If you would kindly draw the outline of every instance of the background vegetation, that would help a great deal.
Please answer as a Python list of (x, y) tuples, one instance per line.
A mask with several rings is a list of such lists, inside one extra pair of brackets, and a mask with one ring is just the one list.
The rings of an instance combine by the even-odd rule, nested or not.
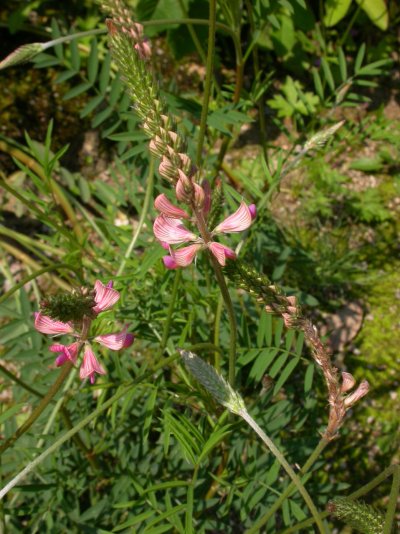
[[(2, 58), (22, 44), (45, 41), (78, 32), (101, 31), (51, 47), (24, 64), (0, 72), (0, 161), (1, 171), (0, 282), (0, 381), (2, 437), (10, 438), (57, 378), (48, 339), (33, 328), (33, 313), (46, 295), (111, 278), (122, 296), (119, 305), (102, 318), (105, 329), (117, 320), (137, 336), (133, 346), (119, 354), (106, 351), (101, 356), (108, 373), (91, 386), (71, 375), (62, 392), (27, 433), (1, 457), (3, 485), (58, 438), (118, 394), (121, 398), (89, 421), (73, 439), (65, 442), (2, 500), (2, 532), (249, 532), (289, 484), (278, 463), (243, 423), (231, 418), (195, 383), (181, 363), (164, 364), (163, 359), (175, 355), (177, 347), (190, 347), (225, 374), (230, 330), (221, 295), (206, 257), (199, 256), (196, 266), (182, 271), (167, 271), (160, 260), (164, 252), (152, 235), (153, 198), (169, 189), (152, 166), (146, 137), (108, 49), (103, 15), (95, 2), (11, 1), (0, 9)], [(231, 238), (243, 258), (300, 301), (305, 312), (319, 326), (333, 352), (337, 366), (369, 381), (372, 389), (347, 418), (339, 436), (318, 459), (306, 487), (321, 510), (333, 496), (349, 494), (399, 460), (399, 223), (400, 202), (399, 9), (395, 2), (319, 2), (299, 0), (219, 0), (217, 6), (214, 73), (201, 166), (210, 181), (222, 180), (225, 204), (230, 214), (242, 197), (258, 206), (258, 217), (246, 235)], [(281, 318), (268, 315), (248, 295), (231, 287), (238, 327), (237, 385), (252, 415), (285, 454), (291, 465), (303, 465), (327, 423), (326, 388), (299, 332), (285, 329)], [(152, 43), (152, 66), (160, 83), (161, 95), (188, 141), (188, 153), (195, 158), (203, 99), (208, 30), (209, 2), (205, 0), (141, 0), (129, 3)], [(301, 497), (294, 493), (262, 531), (285, 532), (308, 515)], [(385, 509), (391, 487), (388, 480), (364, 498), (366, 502)], [(325, 143), (306, 144), (314, 135), (344, 120), (343, 125)], [(329, 515), (330, 527), (350, 533), (344, 523)]]

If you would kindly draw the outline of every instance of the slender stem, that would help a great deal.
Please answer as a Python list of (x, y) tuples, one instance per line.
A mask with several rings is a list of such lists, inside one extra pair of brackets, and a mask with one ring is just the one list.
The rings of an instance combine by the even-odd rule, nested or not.
[(202, 160), (202, 153), (206, 129), (209, 104), (213, 75), (214, 54), (215, 46), (216, 16), (216, 0), (210, 0), (209, 7), (209, 22), (208, 47), (207, 52), (206, 73), (204, 89), (204, 94), (200, 125), (198, 139), (196, 157), (196, 165), (199, 166)]
[(210, 257), (221, 293), (226, 307), (230, 328), (229, 362), (228, 363), (228, 380), (231, 386), (234, 387), (235, 381), (236, 349), (237, 337), (237, 326), (235, 314), (232, 301), (230, 295), (222, 270), (220, 265), (214, 256), (210, 253)]
[(41, 269), (37, 270), (31, 274), (25, 277), (2, 295), (0, 297), (0, 304), (5, 301), (13, 294), (21, 288), (30, 281), (40, 276), (41, 275), (50, 271), (57, 270), (62, 268), (66, 268), (71, 269), (70, 265), (62, 263), (55, 263)]
[(392, 530), (392, 526), (395, 518), (396, 509), (400, 488), (400, 466), (395, 464), (394, 468), (393, 479), (391, 491), (385, 519), (383, 534), (391, 534)]
[[(29, 429), (51, 402), (74, 367), (73, 363), (69, 360), (63, 364), (64, 366), (57, 379), (39, 404), (25, 423), (19, 427), (13, 436), (7, 440), (4, 444), (0, 446), (0, 455), (18, 440), (19, 437), (29, 430)], [(80, 337), (80, 343), (78, 349), (78, 357), (89, 332), (91, 321), (90, 319), (85, 317), (82, 322), (82, 329)]]
[[(266, 164), (268, 165), (268, 155), (266, 147), (266, 126), (264, 108), (264, 92), (257, 101), (259, 121), (260, 135), (260, 139), (263, 152)], [(252, 49), (253, 63), (254, 72), (255, 80), (259, 78), (260, 69), (258, 47), (257, 43), (255, 43)], [(255, 33), (255, 26), (253, 12), (253, 8), (252, 4), (250, 0), (246, 0), (246, 6), (248, 14), (250, 27), (252, 35), (256, 34)]]
[(273, 453), (287, 473), (302, 496), (310, 511), (318, 527), (319, 531), (323, 534), (325, 534), (326, 530), (320, 518), (319, 513), (314, 504), (311, 497), (299, 478), (288, 463), (283, 455), (268, 436), (265, 433), (254, 420), (247, 411), (241, 410), (239, 414), (251, 427), (263, 441), (269, 450)]
[[(235, 36), (234, 40), (236, 60), (236, 73), (235, 88), (232, 100), (235, 105), (239, 102), (244, 79), (244, 65), (243, 56), (241, 48), (240, 31), (239, 29), (239, 33), (234, 32)], [(216, 166), (216, 172), (218, 172), (223, 162), (226, 153), (230, 143), (230, 137), (225, 136), (220, 149), (218, 156), (218, 160)]]
[(196, 465), (193, 472), (192, 479), (188, 487), (187, 492), (187, 498), (185, 518), (185, 534), (193, 534), (194, 530), (193, 529), (193, 512), (194, 494), (194, 490), (198, 477), (199, 465)]
[(84, 237), (83, 232), (76, 217), (75, 213), (69, 201), (61, 188), (51, 176), (47, 176), (42, 167), (31, 156), (20, 150), (10, 145), (4, 141), (0, 141), (0, 149), (15, 158), (38, 175), (41, 179), (48, 181), (52, 193), (56, 199), (57, 203), (60, 205), (71, 224), (74, 232), (79, 242), (82, 242)]
[[(282, 505), (285, 500), (289, 497), (296, 488), (295, 482), (291, 482), (289, 485), (275, 502), (268, 510), (250, 529), (246, 530), (245, 534), (254, 534), (260, 530), (264, 525), (266, 525), (276, 512)], [(321, 439), (316, 447), (300, 471), (300, 475), (306, 474), (318, 458), (329, 442), (325, 439)]]
[[(31, 386), (26, 383), (14, 374), (1, 364), (0, 365), (0, 372), (4, 374), (14, 382), (20, 385), (22, 388), (40, 398), (43, 399), (44, 395), (40, 392)], [(73, 439), (78, 447), (84, 452), (87, 457), (93, 468), (98, 470), (98, 465), (89, 448), (85, 444), (79, 434), (78, 432), (72, 439)], [(69, 413), (66, 407), (61, 404), (60, 407), (60, 412), (66, 426), (69, 429), (73, 428), (73, 424)], [(54, 403), (54, 398), (50, 401)], [(48, 421), (52, 420), (50, 417)], [(39, 442), (37, 446), (39, 449)]]
[(27, 431), (39, 417), (52, 400), (55, 395), (59, 390), (73, 367), (72, 363), (68, 361), (64, 365), (57, 379), (39, 404), (25, 423), (19, 427), (12, 437), (3, 443), (0, 447), (0, 455), (4, 452), (17, 441), (17, 439)]
[[(21, 250), (8, 243), (1, 241), (1, 247), (6, 251), (21, 261), (24, 267), (28, 266), (38, 270), (39, 264), (33, 259), (28, 255)], [(58, 285), (62, 289), (67, 291), (70, 290), (70, 285), (65, 282), (60, 278), (55, 275), (50, 275), (54, 283)]]
[[(214, 344), (219, 347), (219, 340), (221, 320), (222, 310), (224, 300), (223, 299), (222, 295), (218, 298), (217, 308), (215, 313), (214, 336)], [(214, 367), (219, 374), (221, 370), (221, 361), (219, 352), (216, 352), (214, 359)]]
[(141, 214), (136, 230), (128, 247), (126, 251), (123, 259), (117, 272), (117, 276), (120, 276), (123, 272), (125, 268), (127, 262), (133, 250), (141, 231), (145, 221), (153, 194), (154, 184), (154, 159), (152, 156), (150, 159), (147, 180), (147, 184), (145, 196), (142, 209)]
[[(229, 382), (234, 388), (235, 376), (236, 346), (237, 338), (237, 325), (233, 305), (225, 279), (220, 265), (214, 255), (210, 253), (209, 257), (214, 270), (219, 287), (226, 306), (230, 328), (229, 366), (228, 377)], [(212, 239), (212, 235), (208, 229), (202, 212), (193, 204), (192, 209), (195, 216), (198, 229), (205, 243), (209, 243)]]
[(175, 270), (175, 277), (171, 296), (168, 308), (167, 315), (163, 330), (162, 337), (160, 344), (160, 351), (161, 355), (163, 354), (168, 341), (172, 319), (173, 312), (175, 308), (175, 304), (181, 279), (181, 269)]
[(100, 406), (71, 429), (59, 438), (46, 450), (31, 462), (0, 491), (0, 500), (30, 472), (63, 444), (71, 438), (78, 432), (92, 421), (98, 417), (111, 406), (130, 391), (131, 388), (149, 378), (154, 378), (154, 373), (163, 367), (170, 364), (177, 359), (181, 357), (177, 354), (163, 360), (153, 367), (153, 369), (134, 380), (124, 387), (121, 387), (118, 392)]

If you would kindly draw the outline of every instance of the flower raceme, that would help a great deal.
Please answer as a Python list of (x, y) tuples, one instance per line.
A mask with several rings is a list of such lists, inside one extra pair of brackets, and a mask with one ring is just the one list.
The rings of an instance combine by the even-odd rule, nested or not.
[[(242, 201), (236, 212), (226, 218), (210, 232), (210, 238), (206, 240), (200, 237), (185, 227), (183, 220), (191, 220), (190, 215), (184, 210), (171, 203), (164, 194), (160, 194), (155, 200), (155, 207), (160, 213), (153, 225), (154, 234), (164, 248), (168, 249), (170, 254), (163, 258), (164, 264), (169, 270), (190, 265), (200, 250), (208, 248), (215, 257), (220, 265), (225, 266), (226, 258), (235, 259), (236, 255), (232, 249), (213, 240), (215, 235), (240, 232), (247, 229), (252, 223), (256, 215), (256, 208), (254, 204), (248, 206)], [(206, 218), (210, 203), (206, 197), (202, 211), (202, 215)], [(178, 245), (185, 243), (191, 243), (183, 248), (172, 249), (170, 245)]]
[[(85, 325), (88, 331), (91, 323), (91, 322), (97, 315), (109, 309), (117, 302), (120, 297), (119, 291), (114, 290), (110, 281), (106, 286), (99, 281), (95, 281), (93, 306), (87, 315), (81, 321), (75, 322), (71, 321), (67, 322), (56, 320), (49, 316), (44, 315), (40, 312), (36, 312), (34, 324), (36, 330), (44, 334), (55, 335), (70, 334), (77, 340), (68, 345), (57, 343), (50, 346), (49, 350), (57, 354), (55, 365), (60, 366), (69, 361), (75, 365), (81, 347), (85, 347), (82, 363), (80, 369), (80, 378), (83, 379), (89, 378), (91, 383), (94, 383), (96, 374), (106, 374), (106, 371), (98, 361), (86, 336), (76, 330), (83, 330)], [(134, 338), (133, 334), (127, 332), (126, 326), (122, 331), (114, 333), (99, 335), (92, 340), (112, 350), (120, 350), (124, 348), (128, 348), (133, 342)]]

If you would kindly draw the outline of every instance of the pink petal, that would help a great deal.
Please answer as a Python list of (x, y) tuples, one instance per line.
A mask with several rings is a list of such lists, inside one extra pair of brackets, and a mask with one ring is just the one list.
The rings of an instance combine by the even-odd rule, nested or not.
[(219, 243), (215, 242), (209, 242), (208, 247), (216, 258), (220, 265), (225, 266), (226, 260), (227, 257), (231, 259), (236, 259), (236, 255), (233, 250)]
[(93, 311), (97, 314), (101, 312), (109, 309), (118, 301), (120, 297), (120, 293), (112, 288), (112, 282), (108, 282), (107, 287), (98, 280), (95, 283), (95, 295), (94, 299), (96, 304), (97, 305), (93, 307)]
[(49, 351), (58, 353), (58, 355), (55, 362), (57, 366), (60, 366), (68, 360), (75, 364), (78, 353), (79, 347), (79, 343), (75, 342), (67, 346), (60, 344), (54, 344), (49, 347)]
[(127, 333), (126, 335), (125, 342), (123, 346), (123, 348), (127, 348), (131, 346), (133, 344), (135, 337), (132, 333)]
[(185, 267), (191, 264), (196, 255), (203, 246), (200, 244), (194, 244), (181, 248), (177, 250), (171, 251), (171, 256), (177, 266), (181, 267)]
[(178, 266), (174, 259), (171, 256), (167, 255), (169, 256), (164, 256), (163, 259), (164, 266), (168, 269), (173, 270), (171, 269), (176, 269)]
[(98, 336), (94, 339), (102, 345), (112, 350), (121, 350), (122, 348), (130, 346), (133, 342), (133, 334), (128, 334), (126, 328), (120, 332), (107, 334)]
[(57, 334), (72, 333), (73, 329), (70, 323), (66, 323), (59, 321), (54, 320), (47, 316), (43, 315), (39, 312), (35, 312), (34, 317), (35, 315), (34, 327), (40, 332), (44, 334)]
[(255, 204), (252, 204), (248, 206), (252, 219), (253, 221), (256, 217), (257, 213), (257, 208)]
[(213, 230), (213, 234), (222, 233), (238, 232), (242, 231), (246, 229), (251, 225), (252, 221), (252, 215), (250, 209), (243, 201), (240, 205), (240, 206), (236, 212), (229, 216)]
[(92, 384), (94, 383), (95, 379), (95, 373), (100, 374), (107, 374), (103, 367), (99, 363), (90, 347), (88, 347), (85, 351), (82, 364), (80, 370), (80, 377), (82, 380), (89, 377)]
[(188, 219), (189, 217), (188, 213), (184, 210), (180, 208), (173, 205), (168, 199), (165, 194), (159, 194), (155, 200), (154, 205), (157, 210), (162, 214), (168, 217), (180, 219), (181, 218)]
[(197, 236), (184, 227), (181, 220), (167, 217), (163, 215), (159, 215), (156, 219), (153, 226), (153, 230), (156, 237), (161, 241), (170, 244), (177, 244), (196, 240)]

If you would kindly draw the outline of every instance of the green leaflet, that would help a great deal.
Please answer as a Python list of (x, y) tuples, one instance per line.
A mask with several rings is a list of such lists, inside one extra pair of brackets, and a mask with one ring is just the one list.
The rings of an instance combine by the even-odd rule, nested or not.
[(352, 0), (327, 0), (325, 8), (325, 15), (323, 20), (326, 27), (330, 27), (335, 26), (338, 22), (344, 18), (348, 11)]
[(374, 24), (379, 28), (384, 31), (388, 28), (389, 21), (389, 17), (387, 8), (386, 4), (384, 0), (356, 0), (356, 1)]

